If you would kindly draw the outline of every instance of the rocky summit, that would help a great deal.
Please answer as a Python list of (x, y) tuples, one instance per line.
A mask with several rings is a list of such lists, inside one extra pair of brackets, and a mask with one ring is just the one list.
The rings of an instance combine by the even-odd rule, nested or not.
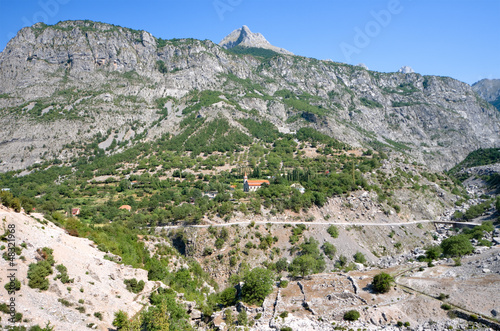
[(219, 44), (221, 46), (227, 49), (233, 48), (238, 46), (245, 47), (250, 47), (267, 49), (283, 54), (293, 55), (294, 54), (282, 48), (271, 45), (261, 33), (255, 33), (251, 32), (249, 28), (245, 25), (243, 25), (242, 28), (237, 29), (232, 32), (223, 39)]

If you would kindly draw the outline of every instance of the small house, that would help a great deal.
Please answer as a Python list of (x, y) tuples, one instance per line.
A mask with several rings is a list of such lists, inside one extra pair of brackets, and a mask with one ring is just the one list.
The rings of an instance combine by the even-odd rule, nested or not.
[(244, 178), (243, 187), (243, 191), (246, 192), (250, 192), (258, 190), (263, 184), (265, 184), (269, 185), (271, 183), (267, 180), (249, 180), (247, 179), (247, 175), (245, 174)]

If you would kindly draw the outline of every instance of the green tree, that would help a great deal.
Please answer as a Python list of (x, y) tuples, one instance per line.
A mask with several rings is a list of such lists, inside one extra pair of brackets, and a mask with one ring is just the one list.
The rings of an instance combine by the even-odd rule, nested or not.
[(127, 327), (129, 321), (128, 320), (128, 314), (125, 312), (121, 310), (120, 310), (114, 314), (115, 317), (112, 323), (113, 326), (117, 327), (117, 330), (121, 330)]
[(426, 248), (426, 252), (425, 254), (427, 259), (432, 260), (430, 261), (435, 260), (439, 258), (442, 252), (442, 250), (440, 246), (436, 245), (434, 246), (430, 246)]
[(153, 306), (149, 308), (147, 312), (143, 316), (142, 326), (149, 331), (166, 331), (170, 330), (169, 315), (167, 303), (165, 301), (161, 301), (157, 306)]
[(354, 261), (357, 263), (365, 264), (364, 263), (366, 262), (366, 258), (365, 258), (364, 254), (360, 253), (362, 252), (359, 252), (359, 251), (355, 253), (353, 257), (354, 257)]
[(273, 274), (270, 270), (257, 267), (249, 272), (244, 278), (244, 284), (242, 288), (242, 297), (243, 301), (250, 304), (254, 304), (261, 305), (267, 295), (268, 295), (272, 292), (274, 281)]
[(469, 239), (466, 235), (460, 234), (459, 235), (453, 236), (446, 239), (441, 242), (441, 247), (445, 256), (449, 256), (454, 257), (461, 256), (472, 253), (474, 249)]
[(289, 268), (290, 272), (294, 275), (299, 275), (303, 277), (310, 274), (315, 272), (314, 271), (316, 266), (316, 260), (312, 255), (308, 254), (304, 255), (302, 255), (295, 258), (292, 262)]
[(148, 270), (148, 280), (156, 281), (163, 280), (164, 280), (167, 274), (166, 269), (163, 265), (158, 259), (154, 258), (148, 260), (148, 262), (146, 266)]
[(294, 275), (300, 275), (303, 277), (306, 275), (313, 273), (318, 273), (323, 271), (325, 267), (324, 257), (321, 253), (319, 247), (319, 242), (311, 237), (304, 241), (300, 246), (301, 250), (299, 256), (294, 259), (289, 267), (289, 271)]
[(381, 293), (385, 293), (389, 291), (391, 286), (394, 281), (393, 277), (387, 273), (381, 272), (375, 276), (371, 284), (377, 292)]
[(276, 270), (277, 272), (281, 272), (287, 270), (288, 268), (288, 260), (286, 258), (282, 257), (276, 262), (275, 267), (276, 265)]
[(356, 310), (349, 310), (344, 314), (343, 319), (347, 321), (355, 321), (359, 319), (360, 317), (360, 313)]
[(124, 283), (126, 286), (127, 290), (128, 290), (133, 293), (138, 293), (142, 291), (144, 289), (145, 283), (143, 280), (137, 281), (138, 280), (134, 278), (132, 279), (126, 279), (125, 278)]
[(236, 296), (237, 292), (236, 288), (232, 287), (229, 287), (222, 291), (218, 296), (218, 301), (224, 306), (230, 306), (234, 304), (236, 300)]

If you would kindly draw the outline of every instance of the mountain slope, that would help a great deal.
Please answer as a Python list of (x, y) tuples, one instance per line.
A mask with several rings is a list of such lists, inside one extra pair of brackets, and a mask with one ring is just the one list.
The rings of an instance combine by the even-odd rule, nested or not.
[(484, 79), (477, 82), (472, 85), (472, 89), (487, 101), (494, 105), (500, 111), (500, 79)]
[[(31, 324), (37, 324), (43, 327), (48, 321), (59, 330), (84, 329), (88, 325), (94, 325), (100, 330), (108, 330), (114, 318), (114, 313), (120, 309), (132, 315), (140, 311), (148, 301), (143, 298), (158, 285), (148, 280), (147, 271), (115, 263), (106, 258), (105, 253), (98, 250), (90, 240), (71, 236), (63, 229), (43, 219), (42, 214), (31, 217), (21, 213), (15, 213), (0, 205), (1, 228), (2, 234), (6, 231), (8, 225), (15, 228), (15, 243), (21, 250), (24, 261), (18, 256), (13, 257), (16, 264), (15, 276), (21, 283), (21, 292), (16, 293), (15, 298), (17, 311), (22, 313), (24, 318), (29, 319)], [(48, 278), (48, 288), (44, 292), (28, 285), (30, 280), (27, 276), (29, 265), (43, 259), (40, 250), (45, 247), (52, 249), (55, 262), (54, 270), (58, 264), (66, 267), (69, 282), (63, 284), (63, 280), (53, 279), (59, 272), (55, 270)], [(134, 278), (144, 281), (146, 284), (141, 296), (126, 290), (124, 280)], [(8, 276), (9, 262), (1, 258), (2, 271), (0, 275), (3, 286)], [(7, 314), (1, 314), (3, 325), (9, 325)], [(7, 293), (2, 287), (2, 304), (8, 299)]]
[(165, 40), (154, 38), (150, 33), (89, 21), (67, 21), (51, 26), (40, 24), (22, 29), (0, 55), (0, 123), (5, 129), (0, 132), (0, 150), (1, 170), (23, 169), (35, 163), (50, 159), (70, 160), (81, 153), (75, 145), (92, 146), (112, 152), (130, 147), (138, 141), (156, 140), (165, 133), (176, 135), (184, 132), (190, 116), (205, 118), (207, 122), (224, 117), (229, 124), (245, 134), (251, 134), (238, 124), (237, 119), (252, 118), (260, 122), (265, 119), (283, 132), (293, 132), (303, 127), (312, 127), (350, 145), (404, 153), (436, 170), (449, 168), (475, 149), (496, 146), (500, 138), (500, 115), (492, 106), (477, 97), (469, 85), (450, 78), (398, 73), (380, 73), (349, 65), (282, 54), (266, 58), (243, 54), (234, 54), (208, 40)]

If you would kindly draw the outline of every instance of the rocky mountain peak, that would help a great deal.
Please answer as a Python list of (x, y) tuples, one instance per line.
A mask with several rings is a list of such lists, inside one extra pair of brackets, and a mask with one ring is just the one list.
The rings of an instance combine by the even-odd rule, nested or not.
[(404, 74), (410, 73), (414, 73), (414, 70), (409, 66), (403, 66), (397, 71), (400, 73), (406, 73)]
[(473, 84), (472, 85), (472, 89), (488, 102), (491, 102), (500, 99), (500, 79), (483, 79)]
[(271, 45), (261, 33), (253, 33), (245, 24), (242, 27), (233, 31), (222, 40), (219, 45), (227, 49), (233, 48), (237, 46), (250, 47), (262, 48), (271, 50), (279, 53), (292, 55), (292, 53), (282, 48)]

